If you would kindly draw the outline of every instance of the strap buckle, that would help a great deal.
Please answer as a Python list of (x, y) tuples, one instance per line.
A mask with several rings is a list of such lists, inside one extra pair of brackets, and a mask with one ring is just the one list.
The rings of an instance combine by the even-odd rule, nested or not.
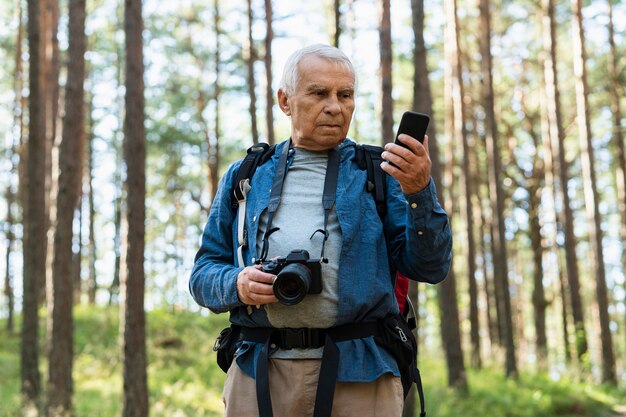
[(280, 329), (277, 331), (278, 335), (278, 343), (280, 347), (284, 349), (303, 348), (318, 348), (324, 346), (324, 332), (319, 329), (302, 328), (296, 329), (291, 329)]

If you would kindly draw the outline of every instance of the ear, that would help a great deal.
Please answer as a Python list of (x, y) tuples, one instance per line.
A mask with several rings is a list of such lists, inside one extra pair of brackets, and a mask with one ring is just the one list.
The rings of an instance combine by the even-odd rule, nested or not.
[(277, 94), (278, 98), (278, 103), (281, 109), (287, 116), (291, 116), (291, 111), (289, 106), (289, 102), (287, 93), (281, 89), (279, 89)]

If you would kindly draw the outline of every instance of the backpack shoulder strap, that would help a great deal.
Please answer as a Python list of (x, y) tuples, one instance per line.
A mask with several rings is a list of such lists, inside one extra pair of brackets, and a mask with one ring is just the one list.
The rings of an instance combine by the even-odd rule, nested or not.
[(247, 245), (247, 231), (245, 228), (245, 218), (247, 194), (251, 188), (251, 180), (258, 166), (267, 161), (275, 153), (275, 145), (269, 145), (265, 143), (260, 143), (249, 148), (239, 168), (239, 170), (231, 185), (232, 194), (231, 195), (231, 207), (233, 211), (239, 212), (237, 230), (238, 242), (237, 256), (240, 267), (244, 265), (243, 254), (243, 250)]
[(246, 156), (244, 157), (240, 166), (236, 178), (235, 176), (231, 187), (234, 199), (231, 199), (231, 207), (236, 211), (239, 200), (245, 200), (247, 191), (245, 190), (244, 183), (250, 183), (257, 167), (267, 161), (275, 152), (275, 145), (269, 145), (266, 143), (259, 143), (248, 148)]
[(372, 195), (374, 199), (379, 217), (383, 220), (387, 213), (386, 196), (386, 174), (379, 165), (383, 162), (381, 155), (383, 148), (379, 146), (361, 144), (357, 144), (355, 149), (356, 155), (356, 161), (360, 169), (366, 170), (367, 176), (367, 189)]

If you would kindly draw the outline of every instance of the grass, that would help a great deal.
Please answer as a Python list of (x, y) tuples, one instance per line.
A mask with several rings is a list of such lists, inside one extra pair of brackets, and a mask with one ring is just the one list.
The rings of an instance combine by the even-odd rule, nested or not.
[[(613, 411), (625, 406), (626, 393), (624, 389), (594, 386), (565, 380), (554, 381), (543, 375), (522, 374), (517, 381), (504, 378), (500, 369), (468, 370), (469, 393), (462, 395), (446, 387), (446, 373), (444, 365), (440, 361), (433, 360), (422, 363), (428, 417), (462, 417), (604, 417), (622, 415)], [(148, 314), (148, 369), (151, 415), (172, 417), (195, 416), (217, 417), (222, 415), (221, 391), (225, 375), (218, 367), (212, 349), (215, 337), (227, 323), (227, 315), (212, 315), (208, 317), (195, 313), (170, 309), (153, 311)], [(105, 417), (121, 415), (122, 365), (120, 358), (118, 311), (112, 308), (80, 307), (75, 310), (74, 404), (76, 417)], [(10, 335), (4, 329), (5, 322), (0, 323), (0, 417), (16, 417), (21, 415), (19, 388), (19, 333)], [(47, 365), (42, 353), (42, 382), (45, 382)]]

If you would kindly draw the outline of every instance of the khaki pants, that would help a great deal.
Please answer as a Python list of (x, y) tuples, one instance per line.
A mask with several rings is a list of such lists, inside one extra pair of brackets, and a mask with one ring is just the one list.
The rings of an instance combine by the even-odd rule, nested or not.
[[(321, 360), (313, 359), (271, 359), (269, 366), (270, 393), (272, 401), (274, 417), (312, 417), (314, 408), (318, 376)], [(337, 382), (335, 391), (331, 417), (401, 417), (403, 407), (403, 390), (400, 378), (386, 373), (374, 381), (366, 383), (354, 382)], [(228, 371), (223, 393), (223, 400), (225, 404), (225, 417), (258, 417), (255, 380), (243, 373), (234, 362)]]

